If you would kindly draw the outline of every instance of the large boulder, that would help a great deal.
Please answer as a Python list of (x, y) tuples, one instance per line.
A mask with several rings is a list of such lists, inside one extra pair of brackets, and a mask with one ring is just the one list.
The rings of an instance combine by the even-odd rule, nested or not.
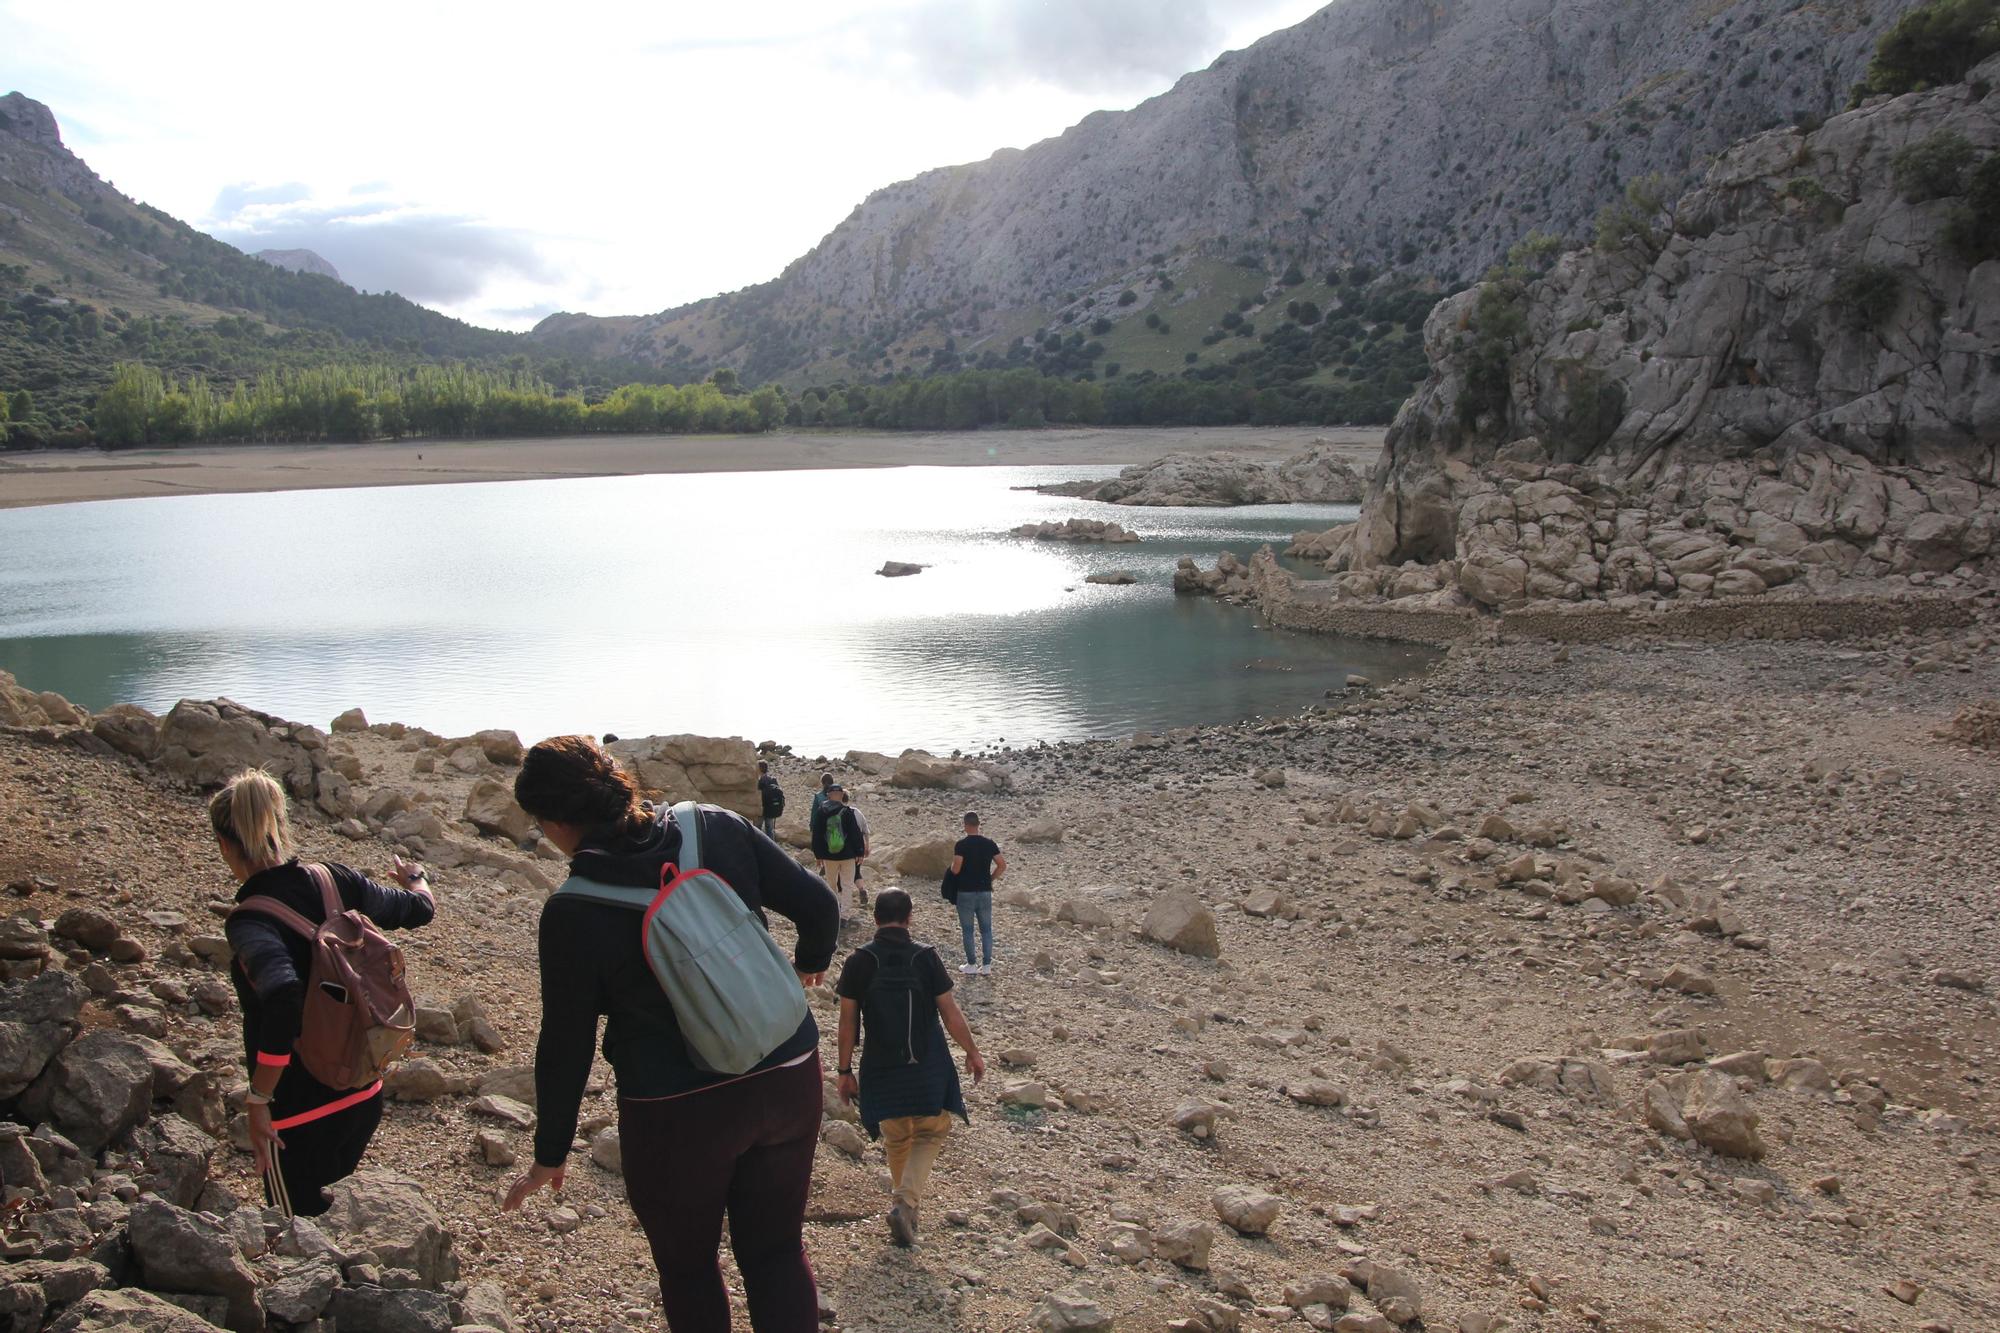
[(411, 1269), (427, 1287), (436, 1287), (453, 1279), (458, 1271), (450, 1234), (425, 1196), (422, 1183), (382, 1169), (367, 1168), (328, 1188), (331, 1205), (321, 1221), (322, 1227), (344, 1238), (353, 1248), (373, 1250), (387, 1267)]
[(204, 1214), (192, 1212), (159, 1199), (142, 1197), (132, 1208), (127, 1221), (132, 1252), (146, 1287), (159, 1291), (219, 1296), (228, 1302), (228, 1327), (236, 1333), (259, 1333), (266, 1326), (257, 1293), (257, 1280), (231, 1233)]
[(140, 1187), (180, 1207), (194, 1208), (208, 1182), (210, 1162), (218, 1140), (179, 1113), (170, 1112), (147, 1124), (134, 1127), (122, 1145), (144, 1169), (135, 1172)]
[(730, 809), (753, 820), (761, 817), (761, 797), (756, 786), (757, 750), (742, 738), (720, 738), (675, 734), (614, 741), (607, 748), (637, 779), (646, 796), (660, 805), (693, 799)]
[(1748, 1160), (1758, 1160), (1764, 1156), (1765, 1148), (1757, 1132), (1760, 1117), (1750, 1109), (1733, 1078), (1719, 1070), (1705, 1068), (1692, 1072), (1683, 1088), (1681, 1115), (1695, 1140), (1718, 1154)]
[(91, 725), (92, 733), (116, 750), (133, 758), (149, 762), (155, 758), (159, 748), (160, 718), (148, 710), (134, 704), (117, 704), (94, 716)]
[(0, 1103), (10, 1102), (26, 1090), (43, 1072), (49, 1062), (76, 1035), (78, 1016), (90, 993), (78, 977), (70, 972), (45, 972), (33, 979), (0, 989)]
[(48, 1120), (87, 1153), (95, 1154), (129, 1128), (146, 1118), (151, 1106), (155, 1075), (145, 1049), (134, 1038), (106, 1029), (91, 1031), (63, 1049), (22, 1096), (21, 1108), (32, 1120)]
[(948, 837), (929, 840), (906, 847), (895, 854), (892, 865), (898, 874), (920, 878), (941, 878), (951, 864), (956, 843), (954, 839)]
[(949, 790), (975, 794), (1007, 791), (1011, 786), (1011, 775), (998, 765), (986, 761), (958, 758), (940, 758), (919, 750), (908, 750), (900, 756), (890, 782), (891, 786), (907, 789)]
[(515, 801), (511, 785), (493, 778), (481, 778), (475, 782), (469, 793), (464, 807), (463, 818), (487, 834), (507, 838), (517, 843), (525, 842), (533, 833), (534, 821)]
[(50, 1333), (214, 1333), (215, 1324), (144, 1289), (94, 1289), (69, 1307), (50, 1328)]
[(487, 729), (475, 733), (473, 739), (487, 760), (497, 765), (519, 767), (524, 762), (525, 748), (517, 733), (511, 730), (497, 729)]
[(1206, 958), (1219, 958), (1220, 948), (1214, 913), (1197, 898), (1187, 892), (1168, 892), (1157, 897), (1149, 907), (1142, 923), (1142, 932), (1149, 939), (1183, 953)]
[(316, 728), (290, 722), (223, 699), (208, 701), (181, 700), (160, 723), (156, 765), (168, 774), (197, 787), (217, 787), (248, 768), (262, 768), (280, 780), (295, 799), (310, 800), (317, 796), (316, 773), (324, 761), (326, 736)]
[(35, 692), (19, 685), (15, 677), (0, 670), (0, 726), (51, 726), (80, 727), (90, 725), (90, 714), (54, 692)]

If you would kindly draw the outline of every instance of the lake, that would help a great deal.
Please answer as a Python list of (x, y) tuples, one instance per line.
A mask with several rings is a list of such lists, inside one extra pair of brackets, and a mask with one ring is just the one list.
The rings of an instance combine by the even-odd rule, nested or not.
[[(152, 498), (0, 510), (0, 669), (94, 709), (131, 701), (162, 712), (180, 698), (222, 696), (322, 727), (346, 707), (451, 734), (504, 726), (531, 740), (556, 732), (701, 733), (775, 739), (807, 754), (917, 746), (943, 751), (1105, 736), (1295, 712), (1356, 671), (1381, 679), (1421, 670), (1432, 655), (1411, 647), (1262, 630), (1251, 610), (1171, 593), (1171, 572), (1183, 554), (1204, 562), (1354, 517), (1351, 506), (1265, 506), (1225, 510), (1119, 508), (1016, 489), (1116, 472), (1101, 465), (719, 473)], [(1115, 519), (1146, 537), (1142, 545), (1036, 543), (1006, 535), (1017, 524), (1075, 516)], [(1120, 568), (1139, 575), (1136, 587), (1087, 585), (1085, 575)], [(873, 573), (888, 559), (927, 565), (921, 575), (892, 579)]]

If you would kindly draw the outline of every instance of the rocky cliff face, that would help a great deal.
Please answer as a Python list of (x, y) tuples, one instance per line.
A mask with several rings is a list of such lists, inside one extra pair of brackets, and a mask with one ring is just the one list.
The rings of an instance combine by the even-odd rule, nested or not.
[(1445, 277), (1473, 277), (1531, 229), (1575, 235), (1626, 180), (1651, 171), (1680, 176), (1746, 134), (1838, 107), (1884, 30), (1910, 3), (1768, 0), (1340, 0), (1303, 23), (1219, 60), (1130, 112), (1094, 114), (1056, 139), (883, 188), (773, 284), (653, 317), (626, 339), (626, 350), (656, 358), (703, 357), (788, 370), (918, 326), (958, 334), (961, 346), (1007, 324), (1005, 312), (1047, 309), (1147, 265), (1152, 255), (1255, 253), (1295, 258), (1309, 269), (1343, 263), (1400, 264)]
[[(1504, 609), (1537, 599), (1712, 598), (1784, 588), (1836, 593), (1856, 585), (1957, 587), (1986, 578), (2000, 532), (2000, 260), (1970, 263), (1965, 229), (1973, 214), (1963, 191), (1979, 162), (2000, 151), (2000, 60), (1988, 61), (1963, 85), (1871, 103), (1806, 133), (1786, 128), (1730, 149), (1663, 220), (1635, 227), (1623, 242), (1565, 256), (1540, 280), (1490, 283), (1440, 304), (1425, 327), (1433, 374), (1397, 417), (1358, 524), (1327, 543), (1345, 596), (1422, 594)], [(1910, 150), (1958, 162), (1924, 178)]]
[(314, 274), (331, 278), (337, 281), (343, 281), (336, 267), (311, 249), (266, 249), (255, 252), (252, 257), (274, 266), (296, 272)]

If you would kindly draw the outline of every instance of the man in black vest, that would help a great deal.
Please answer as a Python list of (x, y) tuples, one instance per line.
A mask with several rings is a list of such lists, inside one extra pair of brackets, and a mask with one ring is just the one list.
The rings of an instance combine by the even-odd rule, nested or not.
[[(911, 939), (912, 900), (904, 890), (886, 890), (875, 898), (876, 937), (847, 958), (836, 988), (840, 1001), (838, 1056), (839, 1093), (844, 1103), (859, 1101), (861, 1122), (871, 1137), (883, 1139), (894, 1190), (888, 1225), (894, 1243), (907, 1247), (915, 1242), (922, 1190), (949, 1132), (952, 1114), (967, 1118), (958, 1075), (945, 1040), (946, 1030), (965, 1052), (965, 1066), (977, 1084), (986, 1070), (966, 1019), (952, 995), (951, 975), (932, 946)], [(858, 1040), (862, 1049), (859, 1079), (852, 1062)]]

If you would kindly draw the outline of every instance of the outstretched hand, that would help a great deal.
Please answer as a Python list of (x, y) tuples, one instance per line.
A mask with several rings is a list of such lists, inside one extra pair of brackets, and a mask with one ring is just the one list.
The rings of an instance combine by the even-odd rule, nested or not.
[(549, 1185), (559, 1194), (565, 1181), (566, 1167), (551, 1167), (535, 1164), (530, 1171), (518, 1179), (509, 1189), (501, 1205), (502, 1211), (514, 1211), (519, 1209), (527, 1198), (545, 1185)]

